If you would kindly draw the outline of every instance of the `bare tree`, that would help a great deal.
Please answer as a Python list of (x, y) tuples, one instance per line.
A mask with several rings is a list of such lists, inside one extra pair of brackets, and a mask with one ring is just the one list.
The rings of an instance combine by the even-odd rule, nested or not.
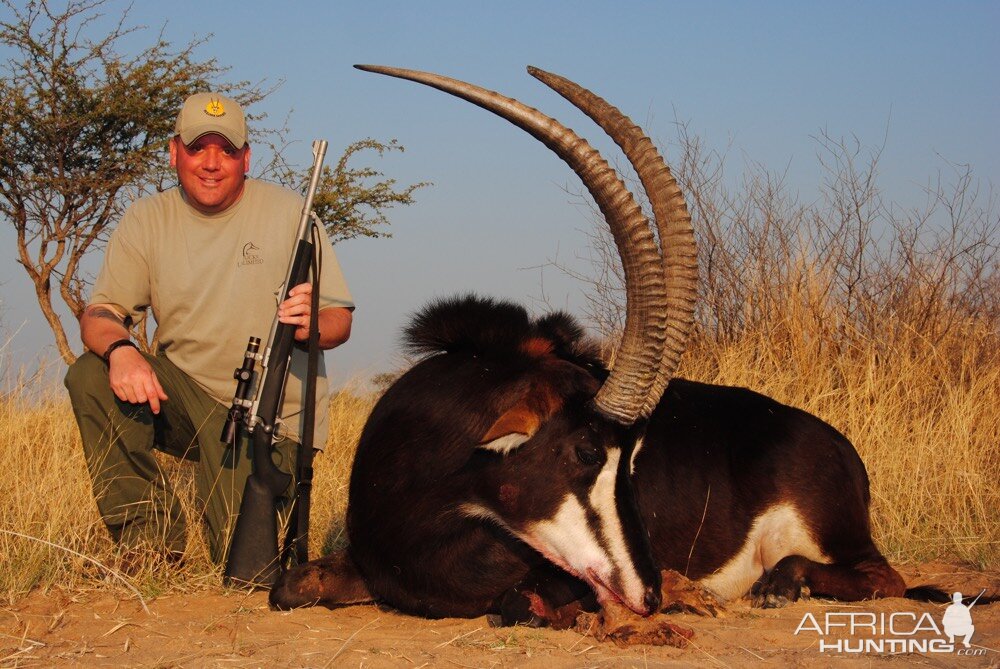
[[(809, 321), (811, 343), (843, 352), (862, 339), (892, 347), (894, 330), (916, 332), (929, 343), (962, 341), (961, 332), (976, 323), (1000, 334), (1000, 220), (993, 191), (982, 192), (969, 166), (945, 163), (944, 172), (925, 185), (925, 203), (907, 210), (884, 200), (877, 175), (883, 146), (867, 147), (855, 137), (838, 138), (825, 131), (816, 136), (817, 158), (824, 173), (816, 202), (801, 203), (785, 184), (786, 175), (750, 161), (739, 179), (726, 179), (726, 154), (712, 151), (682, 123), (678, 123), (678, 140), (669, 157), (692, 212), (699, 247), (700, 293), (693, 346), (712, 347), (742, 338), (749, 332), (765, 332), (776, 347), (792, 338), (807, 336), (790, 323), (788, 314), (795, 312)], [(569, 272), (587, 284), (587, 315), (606, 341), (614, 341), (621, 326), (624, 296), (613, 244), (600, 217), (595, 215), (591, 235), (591, 275)]]

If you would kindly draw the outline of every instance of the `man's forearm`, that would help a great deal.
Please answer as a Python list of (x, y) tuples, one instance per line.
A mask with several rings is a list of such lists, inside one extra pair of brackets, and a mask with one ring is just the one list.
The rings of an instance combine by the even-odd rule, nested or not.
[(130, 336), (125, 320), (109, 305), (98, 304), (87, 306), (80, 318), (81, 338), (87, 349), (101, 356), (113, 342)]
[(348, 340), (350, 336), (353, 318), (351, 310), (341, 307), (330, 307), (319, 310), (319, 347), (324, 350), (335, 348)]

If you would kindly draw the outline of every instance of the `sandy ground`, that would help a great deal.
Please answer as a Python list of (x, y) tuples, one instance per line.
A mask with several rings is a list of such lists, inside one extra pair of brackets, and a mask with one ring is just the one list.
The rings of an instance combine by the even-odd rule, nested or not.
[[(926, 612), (939, 628), (944, 607), (893, 599), (849, 605), (817, 600), (803, 601), (778, 610), (751, 609), (746, 602), (731, 602), (723, 618), (670, 615), (670, 621), (695, 630), (691, 644), (683, 649), (640, 645), (621, 647), (576, 632), (523, 628), (491, 628), (486, 619), (422, 620), (369, 605), (338, 609), (312, 608), (283, 613), (268, 610), (265, 595), (221, 591), (165, 596), (147, 602), (148, 614), (139, 599), (103, 592), (37, 591), (9, 606), (0, 607), (0, 667), (456, 667), (683, 667), (811, 667), (846, 666), (1000, 667), (1000, 603), (973, 607), (971, 614), (976, 627), (969, 656), (953, 652), (915, 652), (893, 655), (821, 651), (822, 640), (875, 638), (863, 628), (848, 638), (841, 627), (822, 638), (811, 621), (796, 635), (808, 613), (820, 627), (828, 620), (845, 622), (860, 615), (904, 613), (896, 629), (908, 633)], [(1000, 573), (971, 572), (943, 566), (928, 565), (907, 571), (908, 582), (935, 582), (975, 594), (984, 587), (996, 592), (1000, 585)], [(948, 640), (923, 629), (910, 638)]]

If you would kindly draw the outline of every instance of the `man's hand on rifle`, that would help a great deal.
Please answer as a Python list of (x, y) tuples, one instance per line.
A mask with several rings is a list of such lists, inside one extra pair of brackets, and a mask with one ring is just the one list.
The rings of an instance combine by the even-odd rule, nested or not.
[[(278, 318), (279, 322), (296, 326), (294, 333), (294, 339), (299, 342), (307, 342), (309, 335), (309, 325), (311, 309), (310, 303), (312, 288), (311, 283), (302, 283), (292, 288), (288, 293), (289, 297), (278, 306)], [(351, 332), (352, 315), (350, 310), (342, 307), (330, 307), (319, 310), (319, 348), (324, 349), (332, 349), (347, 340)]]
[(297, 326), (294, 332), (294, 340), (301, 342), (308, 341), (311, 309), (311, 299), (312, 287), (311, 283), (302, 283), (292, 288), (288, 293), (288, 298), (278, 306), (278, 316), (279, 322)]

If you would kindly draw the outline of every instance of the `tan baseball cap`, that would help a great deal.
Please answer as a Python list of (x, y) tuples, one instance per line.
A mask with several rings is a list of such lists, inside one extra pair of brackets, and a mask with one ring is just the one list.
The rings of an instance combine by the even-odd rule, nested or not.
[(203, 135), (214, 133), (223, 136), (236, 148), (242, 148), (247, 142), (247, 126), (243, 110), (237, 102), (218, 93), (208, 92), (193, 94), (186, 99), (177, 117), (175, 131), (185, 146), (190, 144)]

